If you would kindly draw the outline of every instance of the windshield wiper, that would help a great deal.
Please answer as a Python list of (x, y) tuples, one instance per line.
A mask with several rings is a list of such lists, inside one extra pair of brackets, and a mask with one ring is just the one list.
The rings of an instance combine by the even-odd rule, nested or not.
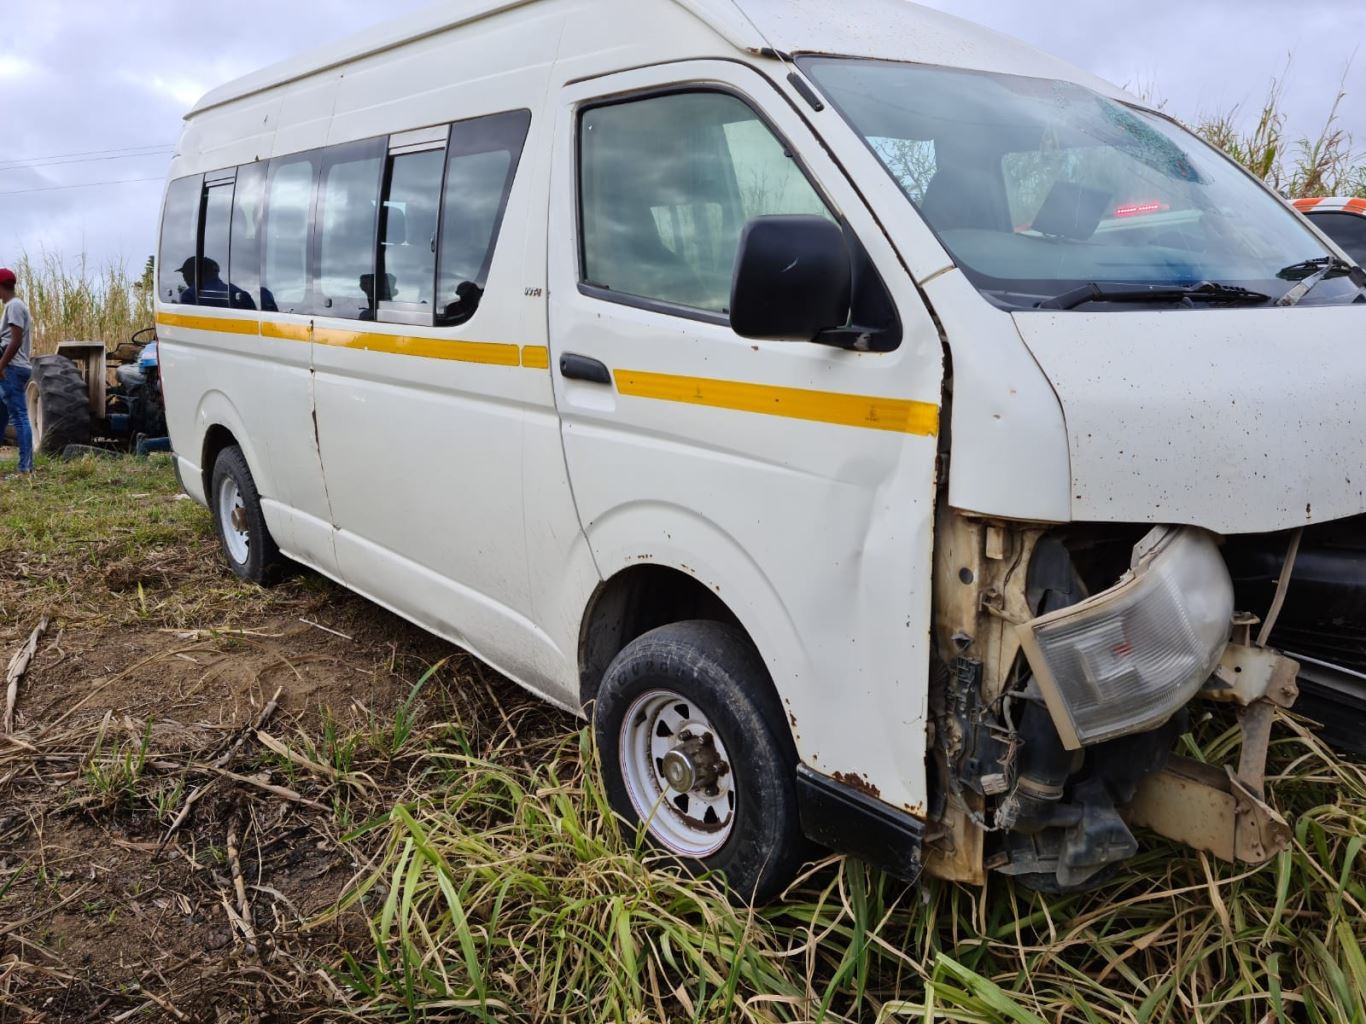
[(1051, 310), (1071, 310), (1091, 302), (1154, 304), (1197, 302), (1255, 305), (1272, 302), (1271, 296), (1241, 287), (1210, 282), (1192, 286), (1109, 283), (1090, 283), (1039, 303), (1036, 308)]
[(1325, 256), (1290, 265), (1279, 272), (1277, 276), (1299, 282), (1275, 303), (1282, 307), (1295, 306), (1307, 296), (1318, 284), (1334, 275), (1349, 277), (1358, 290), (1358, 299), (1366, 284), (1366, 272), (1359, 267), (1336, 256)]

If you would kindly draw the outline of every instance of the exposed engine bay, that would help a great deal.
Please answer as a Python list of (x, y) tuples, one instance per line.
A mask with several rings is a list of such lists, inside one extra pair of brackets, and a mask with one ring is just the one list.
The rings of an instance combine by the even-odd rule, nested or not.
[[(1047, 891), (1074, 891), (1101, 883), (1140, 848), (1133, 828), (1143, 826), (1226, 859), (1261, 863), (1288, 841), (1289, 827), (1264, 801), (1263, 774), (1274, 704), (1289, 706), (1296, 698), (1297, 663), (1266, 647), (1256, 636), (1257, 617), (1235, 611), (1238, 596), (1218, 538), (1197, 529), (1108, 526), (1041, 527), (971, 518), (949, 510), (941, 513), (937, 531), (934, 673), (931, 686), (933, 824), (925, 842), (927, 871), (943, 877), (980, 883), (992, 869)], [(1236, 772), (1174, 757), (1173, 751), (1189, 724), (1188, 705), (1198, 697), (1237, 705), (1243, 732), (1243, 758)]]

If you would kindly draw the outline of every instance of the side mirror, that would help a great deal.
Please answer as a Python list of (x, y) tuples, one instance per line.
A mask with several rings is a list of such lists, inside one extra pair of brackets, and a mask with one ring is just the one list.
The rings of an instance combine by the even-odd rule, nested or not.
[(732, 290), (730, 314), (732, 328), (743, 337), (754, 339), (812, 341), (825, 331), (847, 325), (852, 301), (852, 256), (842, 228), (829, 220), (815, 216), (769, 216), (752, 219), (742, 232)]

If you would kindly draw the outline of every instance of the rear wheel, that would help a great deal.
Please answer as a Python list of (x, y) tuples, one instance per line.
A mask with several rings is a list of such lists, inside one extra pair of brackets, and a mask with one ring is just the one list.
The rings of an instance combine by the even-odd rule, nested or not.
[(239, 578), (265, 586), (275, 585), (283, 576), (286, 563), (266, 525), (258, 491), (240, 448), (232, 445), (222, 451), (215, 462), (211, 479), (209, 502), (217, 535), (230, 567)]
[(740, 629), (726, 624), (700, 621), (672, 624), (652, 631), (628, 645), (606, 671), (595, 706), (594, 719), (606, 789), (614, 809), (633, 827), (644, 821), (651, 841), (681, 859), (693, 871), (715, 871), (724, 876), (735, 899), (748, 903), (771, 900), (791, 882), (809, 850), (799, 825), (795, 791), (797, 758), (762, 659)]
[(35, 451), (51, 455), (58, 455), (69, 445), (90, 445), (92, 431), (92, 417), (87, 386), (76, 364), (61, 355), (35, 357), (32, 362), (32, 377), (27, 387), (26, 402)]

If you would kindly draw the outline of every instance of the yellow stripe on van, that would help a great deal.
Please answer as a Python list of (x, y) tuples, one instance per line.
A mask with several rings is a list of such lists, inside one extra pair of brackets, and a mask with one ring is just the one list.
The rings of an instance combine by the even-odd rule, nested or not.
[(939, 431), (939, 407), (931, 403), (692, 377), (618, 369), (614, 375), (621, 395), (705, 406), (826, 423), (934, 437)]
[(525, 346), (522, 350), (522, 366), (531, 369), (549, 369), (549, 349), (544, 346)]
[(517, 367), (521, 365), (521, 350), (516, 344), (477, 342), (350, 331), (330, 328), (315, 328), (314, 339), (317, 344), (368, 351), (481, 364)]
[(236, 319), (165, 313), (159, 313), (156, 317), (157, 324), (161, 326), (178, 327), (187, 329), (246, 335), (257, 335), (261, 327), (256, 319)]
[(310, 325), (305, 323), (282, 323), (270, 321), (261, 321), (261, 333), (263, 337), (292, 341), (307, 342), (311, 340), (312, 329)]

